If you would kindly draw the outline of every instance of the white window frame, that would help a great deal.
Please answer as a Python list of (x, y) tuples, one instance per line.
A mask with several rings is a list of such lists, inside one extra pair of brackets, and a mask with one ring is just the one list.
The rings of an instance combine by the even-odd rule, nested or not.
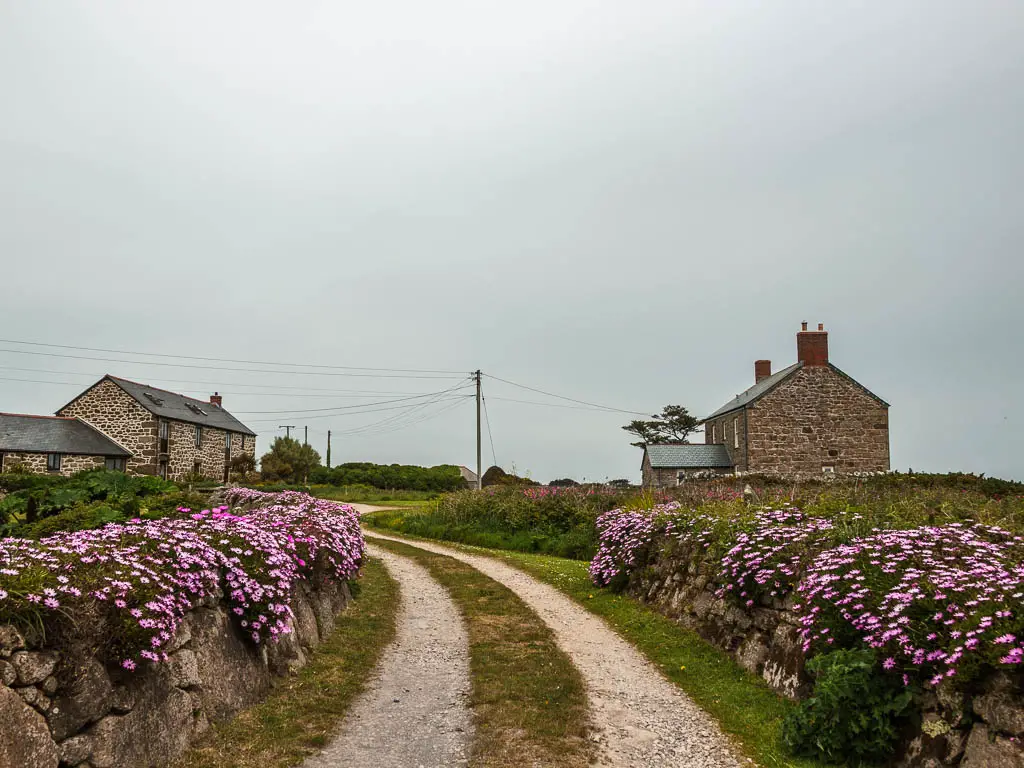
[(739, 418), (738, 417), (733, 421), (734, 443), (734, 449), (738, 449), (740, 446), (739, 444), (738, 427)]
[(712, 433), (711, 438), (712, 436), (711, 443), (713, 444), (717, 443), (717, 424), (712, 422)]
[(202, 448), (203, 427), (200, 425), (194, 425), (195, 431), (195, 448)]

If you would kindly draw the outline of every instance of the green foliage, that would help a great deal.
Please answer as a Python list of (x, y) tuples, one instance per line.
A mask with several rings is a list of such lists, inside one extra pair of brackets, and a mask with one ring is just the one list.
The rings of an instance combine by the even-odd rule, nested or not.
[(638, 446), (668, 442), (686, 442), (690, 434), (694, 433), (699, 427), (699, 420), (690, 414), (686, 408), (678, 405), (667, 405), (663, 409), (661, 414), (656, 416), (651, 420), (634, 420), (621, 428), (639, 438)]
[(783, 743), (795, 754), (822, 758), (832, 762), (845, 762), (853, 766), (877, 764), (890, 759), (899, 738), (903, 723), (911, 715), (913, 694), (892, 675), (882, 672), (872, 651), (863, 650), (840, 650), (815, 657), (808, 662), (807, 669), (815, 678), (814, 693), (786, 716), (782, 730)]
[(175, 491), (176, 486), (157, 477), (128, 475), (124, 473), (99, 469), (81, 472), (68, 478), (49, 476), (20, 476), (13, 479), (6, 474), (0, 475), (6, 488), (11, 491), (0, 503), (0, 523), (7, 523), (6, 531), (16, 532), (20, 521), (30, 525), (68, 511), (88, 506), (93, 502), (103, 502), (127, 516), (137, 515), (145, 500)]
[(423, 511), (380, 512), (363, 518), (373, 525), (420, 536), (500, 549), (529, 552), (542, 552), (575, 559), (590, 559), (595, 552), (597, 543), (595, 521), (598, 514), (618, 505), (623, 499), (622, 495), (585, 488), (543, 488), (496, 485), (483, 492), (465, 491), (444, 495), (433, 508)]
[(310, 446), (288, 437), (278, 436), (273, 442), (270, 449), (261, 459), (261, 473), (264, 480), (296, 483), (305, 481), (321, 463), (320, 455)]
[(46, 537), (61, 531), (87, 530), (97, 528), (112, 522), (121, 522), (128, 518), (123, 511), (116, 509), (105, 502), (93, 502), (85, 504), (78, 504), (71, 508), (34, 522), (18, 526), (12, 532), (16, 537), (37, 539)]
[(332, 469), (319, 468), (311, 473), (310, 478), (313, 483), (340, 486), (367, 486), (380, 489), (441, 492), (465, 489), (466, 484), (458, 467), (451, 465), (442, 465), (431, 467), (398, 464), (382, 465), (365, 462), (342, 464)]
[(580, 486), (578, 482), (570, 478), (563, 478), (550, 481), (548, 484), (551, 487), (573, 487)]
[(243, 453), (232, 458), (229, 463), (229, 471), (232, 478), (249, 476), (248, 475), (256, 471), (257, 463), (255, 457), (247, 453)]
[(520, 477), (512, 473), (507, 473), (500, 467), (495, 465), (486, 470), (481, 479), (481, 486), (486, 487), (503, 485), (512, 486), (516, 485), (520, 486), (539, 485), (536, 482), (524, 477)]

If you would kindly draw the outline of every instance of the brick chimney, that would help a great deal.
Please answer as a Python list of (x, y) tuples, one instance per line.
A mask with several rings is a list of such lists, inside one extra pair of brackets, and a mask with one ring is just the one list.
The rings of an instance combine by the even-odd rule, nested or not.
[(210, 396), (210, 400), (209, 400), (211, 404), (217, 407), (222, 407), (222, 397), (216, 392)]
[(809, 367), (823, 367), (829, 364), (828, 350), (828, 334), (824, 329), (823, 324), (819, 323), (817, 331), (807, 331), (807, 322), (802, 322), (802, 329), (797, 335), (798, 361)]
[(757, 360), (754, 365), (755, 379), (755, 383), (757, 383), (764, 379), (769, 377), (772, 375), (771, 370), (771, 360)]

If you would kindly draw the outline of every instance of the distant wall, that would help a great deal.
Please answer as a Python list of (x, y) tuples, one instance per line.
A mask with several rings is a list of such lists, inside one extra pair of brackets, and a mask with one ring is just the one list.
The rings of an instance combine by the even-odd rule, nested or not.
[(16, 464), (22, 464), (31, 472), (43, 474), (58, 474), (64, 476), (69, 476), (77, 472), (90, 469), (103, 468), (105, 464), (105, 457), (74, 454), (62, 454), (60, 472), (49, 472), (47, 461), (49, 453), (31, 452), (7, 452), (2, 454), (3, 469), (8, 470)]

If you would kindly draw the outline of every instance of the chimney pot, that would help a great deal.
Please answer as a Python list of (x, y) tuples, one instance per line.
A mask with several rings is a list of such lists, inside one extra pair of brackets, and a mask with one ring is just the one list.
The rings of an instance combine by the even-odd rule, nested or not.
[(216, 392), (210, 396), (210, 403), (215, 406), (222, 407), (222, 397)]
[(771, 376), (771, 360), (757, 360), (755, 363), (755, 384), (766, 378)]
[(807, 327), (808, 325), (807, 321), (803, 321), (801, 325), (802, 325), (802, 331), (807, 331)]
[(823, 324), (819, 324), (818, 331), (810, 331), (806, 329), (807, 324), (803, 322), (803, 330), (797, 334), (798, 362), (802, 363), (807, 367), (824, 367), (829, 364), (828, 343), (828, 334), (823, 328)]

